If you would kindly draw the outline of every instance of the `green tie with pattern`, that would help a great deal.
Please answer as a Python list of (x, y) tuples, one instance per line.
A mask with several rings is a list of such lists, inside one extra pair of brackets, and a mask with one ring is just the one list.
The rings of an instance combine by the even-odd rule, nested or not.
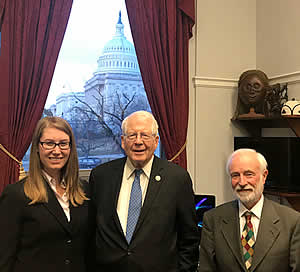
[(251, 265), (254, 251), (255, 238), (254, 235), (253, 226), (251, 222), (251, 214), (250, 212), (246, 212), (244, 215), (246, 219), (246, 221), (245, 225), (243, 229), (241, 240), (243, 249), (243, 254), (245, 262), (246, 268), (249, 269)]

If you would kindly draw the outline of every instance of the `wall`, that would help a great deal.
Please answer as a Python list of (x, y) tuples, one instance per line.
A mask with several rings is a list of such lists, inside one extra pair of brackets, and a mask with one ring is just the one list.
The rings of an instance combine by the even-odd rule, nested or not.
[(300, 35), (299, 26), (300, 28), (299, 14), (300, 2), (296, 0), (288, 0), (284, 1), (278, 0), (264, 0), (262, 1), (257, 1), (257, 20), (259, 27), (257, 30), (257, 67), (267, 72), (272, 81), (281, 83), (286, 82), (288, 83), (288, 88), (289, 98), (295, 98), (300, 101), (300, 88), (299, 84), (300, 80)]
[[(195, 34), (191, 42), (191, 47), (194, 52), (194, 56), (191, 52), (191, 72), (192, 82), (190, 100), (190, 128), (188, 138), (188, 156), (189, 170), (193, 178), (195, 192), (205, 194), (215, 194), (217, 198), (217, 205), (233, 197), (225, 171), (225, 165), (227, 157), (233, 150), (233, 135), (243, 135), (247, 132), (234, 126), (230, 121), (235, 109), (238, 77), (242, 71), (256, 67), (256, 1), (248, 0), (244, 1), (234, 0), (224, 1), (212, 0), (210, 1), (196, 1), (196, 17)], [(193, 150), (194, 154), (191, 160), (189, 150)]]
[(271, 77), (293, 73), (300, 70), (300, 35), (299, 27), (300, 23), (299, 18), (299, 13), (300, 3), (296, 0), (263, 0), (257, 1), (257, 67), (267, 72), (269, 77)]
[[(233, 136), (247, 136), (247, 132), (242, 127), (238, 127), (230, 122), (235, 110), (237, 95), (237, 82), (240, 75), (243, 71), (256, 68), (264, 71), (269, 77), (272, 83), (281, 83), (288, 82), (289, 98), (294, 97), (300, 100), (299, 84), (300, 80), (300, 35), (298, 35), (300, 23), (297, 13), (300, 7), (300, 3), (296, 0), (243, 0), (232, 0), (224, 1), (213, 0), (209, 1), (196, 1), (196, 24), (194, 28), (194, 36), (190, 43), (190, 119), (188, 135), (188, 167), (193, 179), (195, 192), (205, 194), (216, 194), (218, 204), (231, 200), (233, 197), (228, 177), (225, 172), (225, 165), (227, 157), (233, 150)], [(263, 136), (293, 136), (290, 129), (263, 129)]]

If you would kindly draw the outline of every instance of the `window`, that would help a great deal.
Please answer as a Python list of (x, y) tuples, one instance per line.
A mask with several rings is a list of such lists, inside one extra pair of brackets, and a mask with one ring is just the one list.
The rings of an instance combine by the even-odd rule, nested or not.
[[(124, 0), (101, 1), (97, 0), (74, 0), (70, 17), (51, 85), (43, 116), (52, 115), (62, 117), (68, 121), (72, 127), (75, 135), (79, 161), (81, 169), (90, 169), (101, 163), (124, 156), (121, 146), (121, 117), (125, 112), (125, 116), (137, 110), (150, 110), (139, 70), (127, 16)], [(28, 170), (29, 158), (29, 152), (27, 152), (23, 160), (25, 170)], [(118, 87), (123, 85), (132, 87), (122, 88)], [(159, 154), (159, 147), (157, 152)]]

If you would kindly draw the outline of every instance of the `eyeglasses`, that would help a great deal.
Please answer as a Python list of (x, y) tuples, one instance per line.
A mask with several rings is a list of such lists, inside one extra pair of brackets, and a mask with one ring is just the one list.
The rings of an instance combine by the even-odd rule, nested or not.
[(125, 134), (124, 136), (130, 141), (135, 141), (138, 137), (139, 134), (141, 139), (141, 140), (145, 141), (149, 141), (154, 135), (155, 137), (155, 134), (137, 133), (131, 133), (129, 134)]
[(48, 141), (50, 142), (40, 142), (40, 143), (45, 150), (50, 150), (54, 149), (57, 145), (61, 150), (68, 150), (70, 148), (71, 144), (70, 142), (62, 142), (58, 143), (52, 142)]

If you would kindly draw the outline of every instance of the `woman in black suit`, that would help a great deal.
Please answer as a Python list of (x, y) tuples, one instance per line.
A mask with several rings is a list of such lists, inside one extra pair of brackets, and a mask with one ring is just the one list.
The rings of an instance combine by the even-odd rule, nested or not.
[(74, 136), (71, 127), (64, 119), (57, 117), (46, 117), (39, 121), (33, 136), (28, 176), (21, 181), (6, 187), (0, 198), (0, 272), (22, 272), (26, 271), (37, 272), (58, 272), (62, 271), (83, 272), (87, 271), (86, 265), (87, 245), (89, 238), (88, 202), (87, 188), (88, 184), (79, 180), (78, 173), (79, 168)]

